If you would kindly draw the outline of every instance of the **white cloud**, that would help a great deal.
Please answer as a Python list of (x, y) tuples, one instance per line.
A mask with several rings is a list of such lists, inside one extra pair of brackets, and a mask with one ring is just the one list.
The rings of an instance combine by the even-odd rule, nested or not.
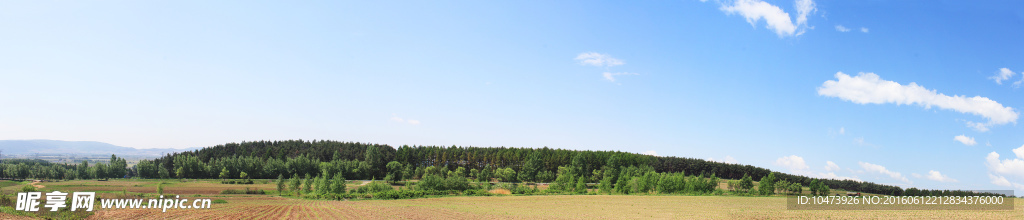
[(731, 2), (722, 2), (720, 10), (729, 14), (739, 14), (745, 18), (747, 22), (754, 26), (762, 19), (765, 20), (767, 28), (774, 31), (780, 37), (801, 35), (807, 27), (806, 23), (807, 19), (807, 15), (813, 13), (816, 9), (815, 3), (811, 0), (795, 0), (795, 6), (797, 10), (796, 24), (791, 20), (790, 15), (777, 6), (768, 3), (760, 0), (736, 0)]
[(1005, 177), (1001, 176), (997, 176), (990, 173), (988, 175), (990, 179), (992, 184), (1000, 186), (1011, 186), (1011, 184)]
[(1013, 151), (1017, 158), (1007, 159), (1000, 160), (1000, 156), (998, 153), (994, 152), (989, 153), (986, 158), (986, 164), (990, 172), (1002, 175), (1010, 175), (1024, 178), (1024, 156), (1024, 146), (1019, 147), (1013, 150)]
[(583, 65), (589, 65), (601, 67), (608, 67), (617, 66), (625, 64), (622, 60), (611, 57), (610, 55), (593, 52), (589, 52), (585, 53), (581, 53), (574, 59), (579, 61)]
[(841, 25), (836, 25), (835, 28), (837, 31), (842, 32), (849, 32), (850, 30), (850, 29), (845, 27)]
[[(1020, 87), (1023, 82), (1024, 84), (1024, 77), (1021, 78), (1021, 79), (1013, 83), (1013, 85), (1015, 88)], [(1021, 74), (1024, 75), (1024, 73)]]
[(999, 103), (985, 97), (948, 96), (920, 86), (913, 82), (907, 85), (902, 85), (896, 82), (884, 80), (874, 73), (859, 73), (855, 78), (841, 72), (834, 74), (837, 79), (824, 82), (817, 90), (818, 94), (824, 96), (835, 97), (858, 104), (877, 104), (894, 103), (898, 105), (905, 105), (915, 104), (923, 106), (927, 109), (933, 106), (963, 113), (968, 113), (980, 116), (989, 120), (985, 123), (968, 122), (968, 126), (972, 127), (980, 131), (986, 131), (988, 126), (1011, 123), (1015, 123), (1020, 114), (1010, 107), (1006, 107)]
[(650, 150), (648, 151), (642, 152), (641, 154), (653, 156), (658, 156), (658, 155), (654, 150)]
[(809, 167), (805, 162), (803, 158), (795, 155), (783, 157), (776, 159), (775, 165), (787, 168), (793, 173), (806, 173)]
[(841, 135), (845, 134), (845, 128), (843, 127), (842, 126), (839, 130), (839, 134)]
[(855, 177), (851, 177), (839, 176), (837, 175), (833, 172), (829, 172), (825, 173), (819, 173), (819, 178), (831, 179), (840, 180), (847, 180), (862, 181), (862, 180), (854, 176)]
[(726, 156), (725, 156), (723, 160), (717, 160), (713, 158), (709, 158), (706, 160), (710, 161), (714, 161), (717, 162), (733, 164), (737, 164), (738, 162), (736, 159), (728, 155)]
[(873, 147), (877, 147), (877, 146), (873, 144), (866, 141), (865, 140), (863, 137), (858, 137), (853, 139), (853, 142), (859, 145), (864, 146)]
[(618, 73), (604, 72), (603, 75), (603, 77), (607, 80), (611, 82), (615, 82), (616, 80), (615, 76), (622, 75), (640, 75), (637, 73), (620, 72)]
[(863, 162), (858, 162), (861, 167), (868, 172), (872, 172), (887, 175), (894, 179), (900, 180), (907, 183), (911, 183), (912, 182), (900, 173), (888, 170), (888, 169), (880, 165)]
[(831, 171), (836, 171), (840, 170), (840, 167), (838, 165), (831, 161), (827, 161), (826, 163), (825, 170), (828, 171), (833, 172)]
[(954, 137), (954, 140), (957, 141), (961, 142), (963, 144), (968, 146), (972, 146), (976, 144), (977, 143), (973, 137), (968, 137), (964, 135), (959, 135)]
[(868, 33), (869, 31), (869, 29), (865, 27), (861, 27), (860, 30), (860, 31), (864, 33)]
[[(1001, 68), (996, 74), (995, 76), (989, 77), (989, 78), (994, 80), (997, 84), (1002, 84), (1002, 81), (1010, 79), (1016, 73), (1006, 68)], [(1017, 85), (1017, 83), (1014, 84)]]
[(400, 122), (405, 122), (405, 120), (401, 118), (396, 116), (392, 116), (390, 119), (391, 121)]
[(934, 170), (930, 170), (928, 175), (926, 177), (927, 179), (936, 181), (941, 182), (958, 182), (958, 180), (954, 179), (942, 174), (939, 172)]
[(390, 119), (391, 121), (395, 122), (413, 124), (411, 125), (416, 125), (420, 124), (420, 120), (410, 119), (407, 120), (399, 117), (394, 114), (393, 115)]
[(807, 21), (807, 16), (813, 12), (817, 11), (815, 3), (811, 0), (795, 0), (794, 4), (797, 11), (797, 16), (796, 20), (797, 25), (806, 25)]

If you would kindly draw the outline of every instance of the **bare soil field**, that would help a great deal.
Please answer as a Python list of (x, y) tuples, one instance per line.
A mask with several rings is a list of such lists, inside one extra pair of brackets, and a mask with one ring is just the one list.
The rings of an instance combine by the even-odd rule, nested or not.
[(506, 196), (484, 197), (454, 197), (399, 200), (329, 201), (304, 200), (269, 196), (261, 197), (227, 197), (228, 204), (214, 204), (213, 208), (200, 210), (169, 210), (165, 213), (155, 210), (101, 210), (89, 219), (167, 219), (365, 219), (624, 219), (708, 219), (778, 219), (908, 219), (1024, 219), (1024, 207), (1019, 200), (1014, 211), (830, 211), (785, 210), (785, 198), (709, 196), (593, 196), (577, 195), (573, 196)]
[[(165, 193), (174, 194), (179, 193), (189, 199), (224, 199), (227, 203), (215, 204), (209, 209), (168, 209), (166, 213), (158, 209), (100, 209), (87, 219), (427, 219), (665, 219), (790, 219), (908, 219), (1024, 219), (1024, 199), (1016, 199), (1014, 211), (963, 211), (941, 210), (901, 211), (787, 210), (784, 197), (694, 196), (644, 195), (570, 195), (548, 196), (473, 196), (391, 200), (367, 200), (345, 201), (310, 200), (272, 195), (219, 195), (219, 190), (242, 188), (246, 185), (234, 185), (200, 181), (165, 185)], [(70, 181), (38, 183), (47, 186), (47, 190), (55, 189), (81, 191), (121, 190), (126, 187), (130, 193), (155, 193), (155, 181)], [(273, 189), (273, 184), (255, 184), (259, 188)], [(6, 219), (19, 217), (0, 214), (0, 218)]]

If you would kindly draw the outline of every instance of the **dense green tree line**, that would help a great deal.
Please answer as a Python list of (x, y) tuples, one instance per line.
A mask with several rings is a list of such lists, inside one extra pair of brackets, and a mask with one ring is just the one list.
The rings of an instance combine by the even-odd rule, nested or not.
[[(392, 181), (424, 178), (427, 173), (443, 179), (458, 176), (487, 181), (512, 182), (552, 182), (565, 187), (579, 183), (606, 183), (613, 188), (618, 185), (654, 188), (655, 183), (633, 183), (634, 178), (654, 179), (647, 174), (684, 173), (694, 176), (740, 179), (746, 177), (756, 181), (771, 176), (770, 182), (783, 182), (787, 185), (768, 189), (765, 193), (792, 190), (793, 185), (823, 187), (878, 194), (905, 195), (901, 187), (851, 180), (822, 179), (775, 172), (761, 167), (716, 162), (693, 158), (663, 157), (616, 151), (585, 151), (545, 148), (410, 146), (393, 147), (386, 145), (353, 142), (288, 140), (284, 141), (261, 141), (224, 144), (192, 151), (169, 154), (153, 160), (143, 160), (131, 169), (125, 168), (124, 160), (112, 155), (111, 163), (68, 165), (41, 164), (36, 162), (3, 163), (3, 177), (24, 177), (63, 179), (135, 176), (146, 178), (241, 178), (244, 172), (247, 178), (273, 179), (281, 176), (285, 178), (319, 177), (325, 173), (347, 179), (378, 179)], [(912, 195), (931, 194), (936, 192), (914, 189)], [(970, 192), (955, 191), (950, 193), (969, 194)]]
[[(645, 168), (658, 173), (685, 173), (697, 176), (712, 176), (728, 179), (741, 179), (745, 174), (757, 181), (772, 174), (774, 181), (810, 186), (814, 180), (829, 188), (888, 195), (903, 195), (905, 191), (901, 187), (851, 180), (822, 179), (775, 172), (764, 168), (747, 165), (723, 163), (692, 158), (663, 157), (616, 151), (583, 151), (560, 149), (542, 148), (411, 146), (405, 145), (396, 149), (386, 145), (351, 142), (289, 140), (285, 141), (261, 141), (223, 144), (194, 151), (173, 154), (154, 160), (154, 164), (162, 165), (173, 171), (183, 165), (186, 172), (179, 177), (196, 178), (216, 178), (222, 168), (227, 168), (233, 177), (243, 170), (256, 178), (273, 178), (279, 175), (308, 174), (316, 175), (323, 169), (341, 173), (347, 179), (380, 179), (397, 180), (423, 177), (423, 173), (436, 172), (440, 176), (462, 169), (473, 178), (514, 182), (552, 182), (565, 173), (589, 183), (599, 183), (606, 180), (617, 185), (625, 167)], [(399, 164), (388, 165), (392, 160)], [(777, 190), (789, 190), (785, 186)], [(209, 166), (204, 171), (201, 165)], [(153, 175), (141, 174), (146, 178)]]
[(78, 179), (94, 179), (121, 178), (132, 174), (127, 165), (127, 161), (123, 158), (112, 155), (109, 163), (99, 163), (89, 166), (88, 161), (84, 161), (80, 164), (64, 164), (52, 163), (41, 160), (15, 159), (9, 159), (3, 160), (0, 164), (0, 178), (25, 179), (63, 180)]

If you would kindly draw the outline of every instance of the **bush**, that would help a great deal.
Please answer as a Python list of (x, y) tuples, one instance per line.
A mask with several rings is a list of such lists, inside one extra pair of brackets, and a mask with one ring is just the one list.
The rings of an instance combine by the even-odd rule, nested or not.
[(390, 200), (391, 199), (403, 199), (420, 198), (426, 195), (423, 191), (413, 190), (394, 190), (390, 191), (385, 191), (381, 192), (373, 193), (373, 198)]
[(431, 174), (427, 174), (416, 184), (416, 188), (422, 190), (444, 190), (444, 179), (439, 176)]
[(250, 179), (246, 179), (244, 180), (224, 180), (220, 182), (223, 184), (254, 184), (254, 181)]
[(378, 181), (374, 181), (364, 186), (357, 188), (356, 191), (358, 193), (374, 193), (379, 192), (390, 191), (395, 190), (390, 186), (392, 185), (382, 182)]
[(216, 199), (211, 202), (214, 204), (223, 204), (227, 203), (227, 201), (222, 199)]
[(265, 191), (261, 189), (252, 190), (248, 188), (243, 189), (245, 190), (235, 189), (230, 189), (224, 190), (219, 194), (261, 194), (259, 195), (265, 194)]
[(34, 186), (30, 185), (25, 185), (21, 188), (20, 192), (35, 192), (36, 190), (36, 188)]
[(491, 193), (484, 189), (471, 189), (469, 190), (465, 190), (463, 193), (463, 195), (472, 196), (491, 196), (495, 195)]

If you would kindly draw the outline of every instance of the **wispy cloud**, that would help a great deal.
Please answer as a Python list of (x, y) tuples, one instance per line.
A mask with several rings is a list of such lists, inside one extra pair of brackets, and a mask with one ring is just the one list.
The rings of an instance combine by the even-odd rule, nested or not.
[(990, 179), (990, 183), (1000, 186), (1011, 186), (1011, 184), (1005, 177), (1001, 176), (997, 176), (990, 173), (988, 175)]
[[(626, 63), (619, 59), (613, 57), (609, 55), (593, 52), (579, 53), (575, 59), (582, 65), (587, 65), (601, 67), (610, 67), (623, 65)], [(602, 75), (604, 79), (610, 82), (616, 82), (617, 80), (616, 76), (627, 75), (639, 75), (638, 73), (622, 72), (603, 72)]]
[(792, 155), (783, 157), (777, 159), (774, 164), (788, 169), (791, 173), (798, 174), (803, 174), (805, 175), (809, 173), (809, 167), (803, 158), (795, 155)]
[(964, 135), (959, 135), (954, 137), (954, 140), (960, 142), (965, 145), (970, 146), (977, 144), (977, 143), (973, 137), (968, 137)]
[(861, 32), (865, 33), (869, 33), (869, 29), (865, 27), (861, 27), (860, 30)]
[(717, 160), (714, 158), (710, 157), (705, 160), (710, 161), (725, 163), (733, 164), (737, 164), (738, 162), (736, 159), (728, 155), (724, 157), (725, 158), (721, 160)]
[(836, 25), (835, 28), (837, 31), (842, 32), (849, 32), (851, 29), (845, 27), (841, 25)]
[(877, 148), (878, 146), (875, 145), (866, 141), (864, 138), (865, 137), (858, 137), (853, 139), (853, 142), (859, 145), (864, 146), (873, 147)]
[(930, 170), (928, 175), (924, 177), (930, 180), (941, 182), (958, 182), (958, 180), (949, 177), (939, 172), (934, 170)]
[[(1002, 81), (1008, 80), (1009, 79), (1015, 75), (1015, 72), (1014, 72), (1007, 68), (1002, 68), (993, 76), (988, 78), (995, 80), (994, 81), (998, 84), (1002, 84)], [(1020, 84), (1018, 83), (1014, 83), (1015, 86)]]
[(825, 171), (831, 171), (829, 172), (839, 171), (840, 169), (840, 167), (838, 165), (831, 161), (826, 161)]
[(651, 150), (643, 152), (641, 154), (653, 156), (658, 156), (657, 152), (654, 151), (654, 150)]
[(412, 125), (416, 125), (420, 124), (420, 122), (419, 120), (411, 119), (404, 119), (395, 115), (396, 114), (392, 114), (392, 116), (390, 119), (390, 121), (394, 122), (403, 123), (407, 123)]
[(593, 52), (587, 52), (585, 53), (580, 53), (575, 59), (583, 65), (589, 65), (601, 67), (608, 67), (617, 66), (625, 64), (622, 60), (611, 57), (610, 55)]
[(795, 24), (790, 15), (779, 7), (760, 0), (736, 0), (734, 1), (723, 1), (719, 9), (727, 14), (738, 14), (744, 17), (752, 26), (756, 26), (761, 19), (765, 20), (767, 28), (775, 32), (779, 37), (794, 36), (798, 36), (802, 34), (807, 27), (807, 17), (816, 11), (816, 4), (811, 0), (797, 0), (793, 3), (797, 11)]
[(615, 76), (624, 75), (640, 75), (637, 73), (620, 72), (618, 73), (604, 72), (603, 75), (603, 77), (607, 80), (611, 82), (615, 82), (616, 80)]
[(880, 165), (863, 162), (858, 162), (859, 164), (865, 171), (873, 173), (877, 173), (881, 174), (886, 175), (894, 179), (902, 181), (906, 183), (912, 183), (911, 181), (901, 174), (901, 173), (889, 170), (885, 167)]
[(838, 71), (835, 75), (837, 80), (829, 80), (825, 82), (817, 90), (818, 94), (822, 96), (835, 97), (858, 104), (878, 104), (893, 103), (899, 105), (908, 105), (915, 104), (923, 106), (927, 109), (934, 106), (959, 112), (974, 114), (989, 120), (985, 123), (980, 123), (968, 121), (967, 125), (981, 131), (987, 131), (989, 126), (1011, 123), (1015, 123), (1020, 114), (1012, 108), (1004, 106), (997, 102), (985, 97), (976, 96), (972, 97), (960, 96), (949, 96), (939, 93), (934, 90), (929, 90), (912, 82), (907, 85), (902, 85), (896, 82), (884, 80), (874, 73), (859, 73), (855, 78)]

